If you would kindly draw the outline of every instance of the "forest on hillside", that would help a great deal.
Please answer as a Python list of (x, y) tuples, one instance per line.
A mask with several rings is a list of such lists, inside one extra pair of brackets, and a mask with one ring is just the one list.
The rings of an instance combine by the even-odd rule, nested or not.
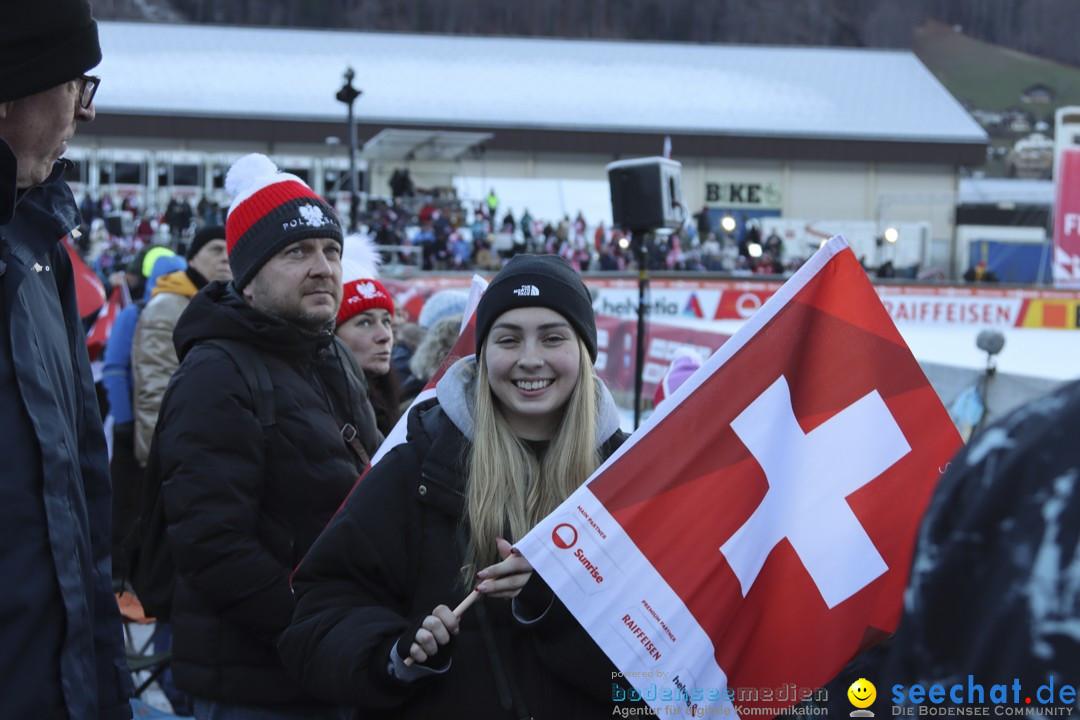
[(1080, 44), (1075, 36), (1080, 25), (1080, 2), (1073, 0), (754, 0), (527, 0), (194, 0), (93, 0), (96, 15), (103, 19), (144, 19), (182, 22), (501, 36), (595, 38), (714, 43), (910, 48), (914, 29), (928, 19), (952, 25), (974, 38), (1074, 66), (1080, 66)]

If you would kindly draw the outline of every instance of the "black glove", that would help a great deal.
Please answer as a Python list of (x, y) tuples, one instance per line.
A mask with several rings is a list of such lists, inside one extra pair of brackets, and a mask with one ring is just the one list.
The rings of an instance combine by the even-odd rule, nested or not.
[[(444, 645), (439, 645), (436, 653), (423, 662), (413, 661), (415, 665), (429, 668), (433, 670), (444, 670), (449, 665), (454, 647), (456, 643), (456, 636), (451, 634), (449, 642)], [(396, 651), (402, 659), (409, 659), (411, 647), (415, 640), (417, 632), (422, 628), (424, 620), (429, 616), (425, 614), (414, 621), (402, 635), (396, 645)]]

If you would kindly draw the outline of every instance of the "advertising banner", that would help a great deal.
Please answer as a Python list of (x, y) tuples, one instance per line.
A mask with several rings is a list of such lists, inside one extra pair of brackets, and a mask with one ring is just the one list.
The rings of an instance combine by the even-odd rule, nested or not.
[(1053, 278), (1056, 287), (1080, 287), (1080, 148), (1066, 148), (1061, 153), (1057, 167), (1053, 241), (1054, 245)]

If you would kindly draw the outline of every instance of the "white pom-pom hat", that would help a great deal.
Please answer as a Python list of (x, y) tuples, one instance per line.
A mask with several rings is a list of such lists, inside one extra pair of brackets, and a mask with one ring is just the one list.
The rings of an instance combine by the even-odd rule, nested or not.
[(226, 189), (233, 198), (226, 221), (226, 241), (235, 284), (239, 288), (245, 287), (267, 261), (287, 245), (306, 238), (332, 238), (343, 244), (343, 234), (340, 221), (334, 209), (317, 195), (297, 176), (281, 172), (269, 158), (260, 154), (249, 154), (236, 161), (226, 175)]

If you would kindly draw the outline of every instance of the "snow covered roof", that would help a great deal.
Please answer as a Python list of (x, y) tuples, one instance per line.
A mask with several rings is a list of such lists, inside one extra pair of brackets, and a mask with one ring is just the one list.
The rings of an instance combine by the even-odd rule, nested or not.
[(472, 37), (109, 22), (99, 24), (104, 57), (98, 72), (104, 79), (96, 101), (101, 113), (339, 122), (345, 109), (335, 98), (345, 67), (354, 66), (362, 95), (355, 105), (358, 122), (404, 125), (815, 138), (986, 144), (986, 134), (910, 51)]

